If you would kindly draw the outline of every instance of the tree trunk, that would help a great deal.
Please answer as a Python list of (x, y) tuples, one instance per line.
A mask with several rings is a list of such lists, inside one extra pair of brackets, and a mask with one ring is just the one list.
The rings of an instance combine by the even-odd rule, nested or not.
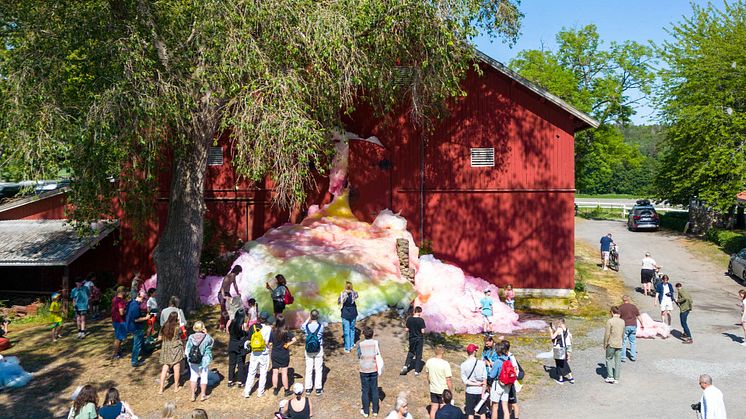
[(188, 312), (196, 308), (198, 303), (197, 284), (203, 240), (203, 215), (205, 211), (204, 186), (207, 162), (208, 147), (214, 135), (214, 122), (202, 120), (199, 125), (202, 129), (189, 133), (190, 143), (182, 150), (177, 150), (174, 154), (170, 192), (166, 225), (155, 249), (153, 256), (158, 276), (158, 299), (159, 307), (166, 307), (171, 296), (179, 296), (181, 308)]

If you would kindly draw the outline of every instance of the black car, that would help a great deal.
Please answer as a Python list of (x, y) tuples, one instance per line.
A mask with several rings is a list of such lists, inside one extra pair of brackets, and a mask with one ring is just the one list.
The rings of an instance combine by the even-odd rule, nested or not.
[(627, 223), (628, 230), (637, 231), (643, 229), (657, 231), (660, 227), (660, 219), (655, 209), (651, 204), (649, 200), (638, 200), (629, 213)]

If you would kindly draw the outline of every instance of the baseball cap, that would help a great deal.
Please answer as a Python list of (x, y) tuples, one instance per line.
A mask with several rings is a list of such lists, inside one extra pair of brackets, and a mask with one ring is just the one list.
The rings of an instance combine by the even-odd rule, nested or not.
[(476, 352), (479, 349), (478, 346), (472, 343), (473, 344), (469, 344), (466, 348), (466, 350), (468, 354), (472, 354)]
[(303, 393), (304, 388), (303, 384), (299, 383), (294, 383), (293, 387), (292, 388), (293, 393), (297, 395)]
[(269, 319), (269, 313), (265, 311), (262, 311), (259, 315), (259, 317), (260, 319), (265, 321)]

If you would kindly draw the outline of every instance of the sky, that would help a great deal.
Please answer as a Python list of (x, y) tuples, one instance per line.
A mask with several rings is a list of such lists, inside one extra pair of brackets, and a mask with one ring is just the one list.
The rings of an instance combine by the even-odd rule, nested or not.
[[(672, 24), (691, 14), (691, 4), (706, 5), (707, 0), (616, 0), (522, 0), (520, 9), (524, 15), (520, 38), (512, 48), (498, 40), (490, 40), (487, 36), (475, 39), (478, 49), (497, 60), (506, 64), (522, 50), (535, 49), (556, 50), (555, 35), (563, 28), (580, 28), (591, 23), (596, 25), (601, 39), (607, 45), (612, 41), (622, 42), (628, 40), (646, 44), (651, 41), (658, 45), (669, 39), (666, 28), (670, 28)], [(631, 118), (634, 124), (655, 123), (655, 110), (645, 103), (636, 107), (636, 114)], [(720, 6), (723, 2), (715, 0), (714, 4)]]

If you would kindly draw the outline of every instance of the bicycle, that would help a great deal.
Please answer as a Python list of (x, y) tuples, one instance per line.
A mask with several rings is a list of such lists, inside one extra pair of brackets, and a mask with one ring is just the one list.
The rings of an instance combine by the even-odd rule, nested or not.
[(616, 244), (612, 244), (609, 255), (609, 268), (618, 272), (620, 268), (619, 255), (618, 249)]

